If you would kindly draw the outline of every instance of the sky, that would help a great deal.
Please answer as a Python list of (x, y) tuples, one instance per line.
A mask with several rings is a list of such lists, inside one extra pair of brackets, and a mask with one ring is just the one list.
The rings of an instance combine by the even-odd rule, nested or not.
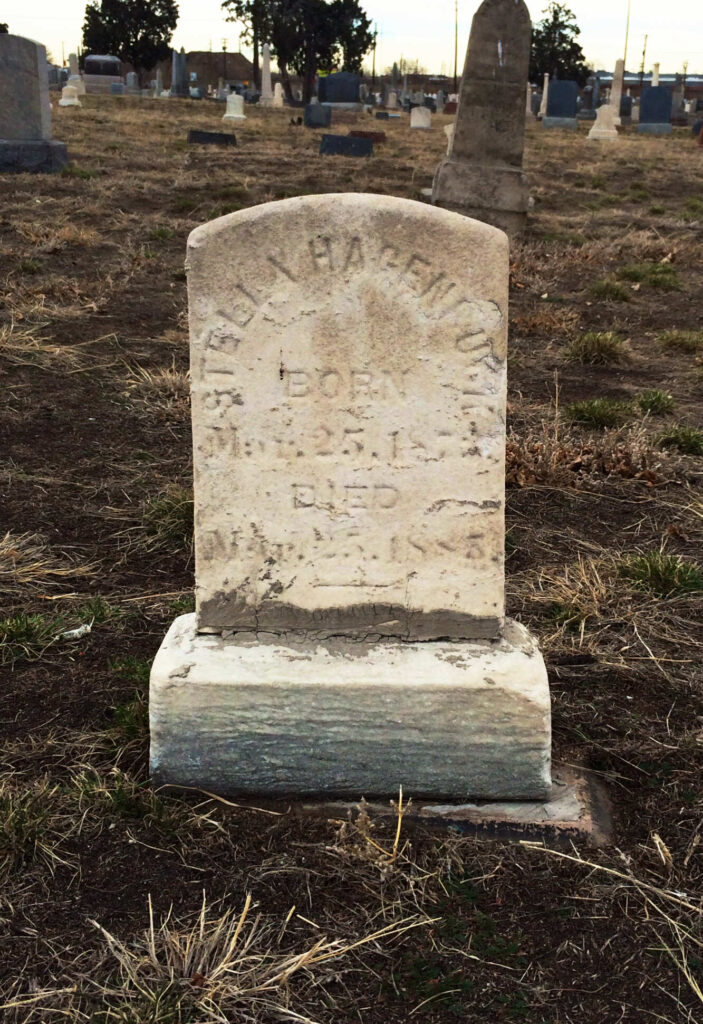
[[(363, 8), (378, 26), (376, 66), (380, 72), (402, 57), (414, 63), (416, 59), (428, 72), (454, 74), (454, 0), (361, 0)], [(632, 0), (627, 65), (629, 71), (639, 70), (645, 34), (648, 38), (645, 71), (658, 61), (662, 73), (681, 71), (684, 62), (688, 60), (688, 74), (703, 72), (703, 2), (699, 0)], [(57, 63), (80, 45), (86, 0), (0, 0), (0, 21), (8, 21), (10, 32), (37, 40), (47, 46)], [(597, 69), (612, 70), (616, 59), (623, 56), (628, 0), (564, 0), (574, 12), (581, 30), (580, 41), (587, 59)], [(228, 51), (239, 50), (239, 25), (224, 21), (220, 0), (179, 0), (180, 19), (172, 43), (187, 50), (222, 50), (222, 40), (226, 38)], [(478, 0), (459, 0), (459, 75), (462, 67), (472, 15), (478, 7)], [(547, 0), (527, 0), (533, 22), (539, 21)], [(242, 52), (251, 57), (250, 48), (242, 45)]]

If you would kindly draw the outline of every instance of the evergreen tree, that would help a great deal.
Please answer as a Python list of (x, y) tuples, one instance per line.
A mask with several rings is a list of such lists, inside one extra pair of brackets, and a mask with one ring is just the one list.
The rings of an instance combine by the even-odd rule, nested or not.
[(534, 27), (533, 33), (529, 75), (530, 81), (540, 84), (545, 74), (565, 80), (575, 80), (583, 86), (590, 72), (582, 49), (576, 38), (581, 34), (574, 13), (564, 4), (552, 0), (544, 12), (545, 18)]
[(170, 50), (170, 41), (178, 20), (178, 7), (175, 0), (93, 0), (86, 8), (83, 29), (83, 48), (86, 53), (111, 54), (132, 65), (138, 71), (149, 71), (160, 61), (168, 57)]

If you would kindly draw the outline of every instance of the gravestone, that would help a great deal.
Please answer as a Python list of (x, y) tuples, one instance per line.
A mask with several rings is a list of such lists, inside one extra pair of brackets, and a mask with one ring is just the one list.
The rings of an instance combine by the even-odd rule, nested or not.
[(306, 104), (304, 112), (304, 123), (306, 127), (316, 128), (317, 127), (329, 127), (331, 123), (331, 108), (328, 106), (323, 106), (319, 103), (315, 104)]
[(588, 134), (589, 139), (594, 140), (615, 141), (619, 137), (616, 128), (616, 121), (614, 108), (609, 104), (604, 104), (599, 107), (596, 112), (596, 120)]
[(120, 82), (118, 83), (112, 82), (110, 85), (110, 94), (117, 96), (124, 96), (126, 92), (124, 83)]
[(456, 100), (449, 100), (445, 103), (444, 112), (447, 115), (455, 115), (457, 111), (458, 103)]
[(229, 121), (239, 121), (247, 119), (244, 113), (244, 97), (238, 94), (232, 93), (227, 96), (226, 104), (226, 110), (222, 120)]
[(546, 114), (542, 119), (542, 127), (551, 128), (558, 127), (572, 129), (578, 129), (578, 123), (576, 117), (578, 93), (578, 85), (576, 81), (552, 79), (549, 83)]
[(127, 73), (125, 82), (128, 93), (133, 94), (140, 94), (139, 78), (136, 72)]
[(386, 105), (389, 110), (396, 110), (398, 106), (398, 97), (396, 91), (391, 90), (388, 95), (388, 99)]
[(53, 140), (51, 136), (51, 107), (49, 97), (46, 50), (44, 46), (26, 38), (0, 32), (0, 148), (0, 173), (14, 173), (31, 172), (52, 173), (60, 170), (69, 163), (65, 144)]
[(185, 52), (182, 47), (180, 51), (172, 50), (172, 69), (170, 93), (171, 97), (184, 98), (189, 98), (189, 83), (187, 69), (187, 61)]
[(410, 114), (410, 129), (416, 129), (427, 130), (431, 129), (431, 113), (430, 109), (424, 106), (416, 106), (411, 109)]
[(451, 152), (438, 166), (432, 188), (432, 203), (496, 225), (511, 233), (519, 233), (525, 227), (528, 203), (528, 182), (522, 168), (525, 119), (525, 85), (528, 75), (532, 27), (529, 13), (523, 0), (484, 0), (473, 18), (464, 69)]
[(237, 146), (235, 134), (192, 129), (188, 131), (187, 144), (227, 146)]
[(653, 66), (651, 85), (651, 87), (656, 87), (659, 85), (660, 65), (659, 63), (654, 63)]
[(359, 129), (354, 129), (349, 132), (349, 136), (355, 138), (362, 138), (369, 139), (374, 145), (385, 143), (387, 138), (385, 132), (379, 131), (374, 131)]
[(161, 68), (162, 67), (158, 67), (156, 73), (156, 78), (154, 84), (153, 94), (154, 98), (159, 98), (162, 94), (164, 90), (163, 85), (163, 72)]
[(282, 109), (284, 106), (284, 93), (282, 83), (275, 83), (272, 104), (273, 108)]
[(549, 93), (550, 77), (548, 73), (545, 73), (543, 77), (543, 85), (540, 105), (538, 113), (539, 118), (544, 118), (547, 114), (548, 99)]
[(76, 88), (69, 85), (63, 86), (61, 98), (58, 102), (58, 106), (63, 107), (76, 106), (81, 108), (82, 104), (78, 98), (78, 94)]
[(619, 112), (620, 123), (623, 125), (628, 125), (632, 123), (633, 98), (628, 95), (621, 96)]
[(581, 95), (581, 101), (577, 116), (578, 120), (595, 120), (599, 97), (598, 88), (598, 78), (594, 75), (590, 75)]
[(378, 111), (374, 114), (376, 119), (387, 120), (392, 116), (386, 111)]
[(270, 47), (267, 42), (263, 47), (262, 60), (261, 83), (261, 91), (259, 99), (259, 106), (266, 107), (271, 107), (273, 104), (273, 94), (271, 81), (270, 58)]
[(397, 795), (399, 784), (414, 797), (544, 799), (550, 792), (550, 707), (546, 670), (536, 643), (524, 626), (504, 618), (504, 472), (508, 274), (508, 243), (504, 234), (485, 224), (424, 204), (386, 196), (345, 194), (298, 197), (241, 211), (202, 226), (189, 236), (188, 269), (194, 456), (196, 613), (176, 618), (153, 664), (150, 687), (152, 780), (231, 794)]
[(455, 123), (453, 122), (444, 127), (444, 131), (447, 139), (447, 155), (451, 154), (451, 149), (453, 140), (455, 127)]
[(525, 107), (526, 118), (531, 117), (533, 112), (532, 109), (533, 91), (531, 83), (528, 82), (526, 86), (526, 109)]
[(359, 88), (362, 80), (359, 75), (349, 72), (339, 72), (320, 77), (318, 81), (318, 97), (320, 102), (335, 105), (359, 107)]
[(440, 89), (437, 94), (435, 104), (435, 109), (438, 114), (444, 113), (444, 111), (446, 100), (446, 95), (443, 90)]
[(667, 86), (657, 86), (643, 89), (641, 97), (640, 112), (640, 119), (636, 129), (638, 133), (663, 135), (672, 133), (672, 127), (670, 122), (671, 114), (671, 92)]
[(373, 144), (369, 139), (349, 136), (343, 136), (331, 134), (322, 134), (319, 151), (319, 155), (340, 155), (358, 157), (364, 157), (373, 155)]
[(621, 125), (621, 104), (623, 96), (623, 89), (625, 69), (623, 59), (618, 59), (616, 62), (609, 99), (609, 103), (613, 110), (615, 117), (615, 125)]
[(66, 84), (75, 88), (78, 98), (86, 94), (86, 87), (80, 74), (78, 57), (75, 53), (69, 54), (69, 77)]

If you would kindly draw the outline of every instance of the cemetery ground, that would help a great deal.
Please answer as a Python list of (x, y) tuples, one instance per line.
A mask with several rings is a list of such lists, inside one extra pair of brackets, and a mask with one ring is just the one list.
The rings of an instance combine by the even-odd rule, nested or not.
[(398, 802), (392, 824), (302, 817), (245, 800), (240, 807), (204, 793), (153, 792), (148, 783), (147, 683), (151, 660), (175, 614), (193, 609), (192, 513), (184, 256), (187, 233), (206, 220), (258, 203), (316, 192), (367, 191), (417, 199), (445, 149), (444, 117), (434, 117), (432, 132), (410, 132), (406, 121), (356, 121), (388, 134), (371, 159), (318, 158), (319, 134), (289, 124), (290, 112), (247, 110), (235, 150), (185, 145), (188, 127), (221, 130), (220, 106), (87, 97), (82, 108), (56, 112), (53, 134), (68, 144), (74, 163), (63, 175), (4, 177), (0, 202), (1, 588), (0, 1003), (5, 1020), (149, 1024), (291, 1020), (346, 1024), (356, 1021), (679, 1022), (703, 1018), (703, 707), (701, 673), (703, 382), (703, 154), (681, 130), (666, 140), (627, 133), (615, 145), (595, 144), (578, 134), (528, 127), (525, 162), (536, 201), (526, 239), (512, 248), (507, 467), (507, 609), (537, 634), (549, 668), (553, 707), (555, 769), (583, 765), (604, 788), (612, 805), (613, 843), (605, 847), (513, 844), (410, 830)]

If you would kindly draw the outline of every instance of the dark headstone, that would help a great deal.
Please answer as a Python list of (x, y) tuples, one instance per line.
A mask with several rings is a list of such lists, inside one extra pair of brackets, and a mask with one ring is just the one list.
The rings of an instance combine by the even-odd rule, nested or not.
[(575, 81), (553, 79), (549, 85), (547, 105), (547, 118), (575, 118), (577, 109), (578, 85)]
[(237, 146), (235, 134), (189, 129), (187, 140), (188, 144), (212, 145), (227, 146)]
[(368, 139), (374, 144), (382, 144), (386, 142), (386, 136), (385, 132), (379, 131), (371, 131), (359, 129), (354, 129), (349, 132), (349, 137)]
[(384, 120), (389, 119), (390, 115), (387, 111), (377, 111), (375, 114), (375, 118)]
[(432, 114), (437, 112), (437, 106), (435, 98), (427, 96), (424, 99), (424, 106), (431, 110)]
[(111, 95), (125, 96), (126, 92), (125, 85), (122, 83), (110, 83), (110, 91)]
[(182, 47), (180, 52), (175, 50), (172, 51), (172, 74), (170, 91), (170, 95), (174, 97), (189, 98), (189, 83), (187, 69), (187, 63), (185, 51)]
[(448, 101), (445, 105), (444, 109), (444, 113), (448, 115), (452, 115), (456, 114), (457, 108), (457, 101)]
[(633, 97), (622, 94), (620, 104), (620, 118), (632, 118)]
[(323, 106), (319, 104), (309, 104), (305, 107), (304, 116), (304, 123), (306, 127), (329, 127), (331, 123), (331, 108), (327, 106)]
[(642, 92), (640, 112), (640, 124), (655, 123), (669, 123), (671, 116), (671, 93), (669, 88), (665, 86), (657, 86), (655, 87), (645, 87)]
[(327, 134), (322, 134), (319, 155), (341, 155), (359, 157), (373, 156), (373, 144), (369, 139)]
[(84, 66), (84, 73), (87, 75), (100, 75), (118, 77), (121, 75), (121, 63), (118, 57), (110, 55), (102, 55), (92, 54), (85, 57)]
[(359, 91), (361, 80), (359, 75), (348, 72), (341, 72), (322, 77), (318, 81), (318, 97), (321, 103), (359, 103)]
[(696, 138), (700, 135), (703, 129), (703, 119), (697, 119), (692, 126), (692, 135)]
[[(543, 92), (539, 91), (532, 94), (531, 101), (531, 108), (532, 114), (536, 117), (538, 114), (540, 109), (542, 97), (542, 93)], [(445, 111), (446, 113), (446, 106)]]

